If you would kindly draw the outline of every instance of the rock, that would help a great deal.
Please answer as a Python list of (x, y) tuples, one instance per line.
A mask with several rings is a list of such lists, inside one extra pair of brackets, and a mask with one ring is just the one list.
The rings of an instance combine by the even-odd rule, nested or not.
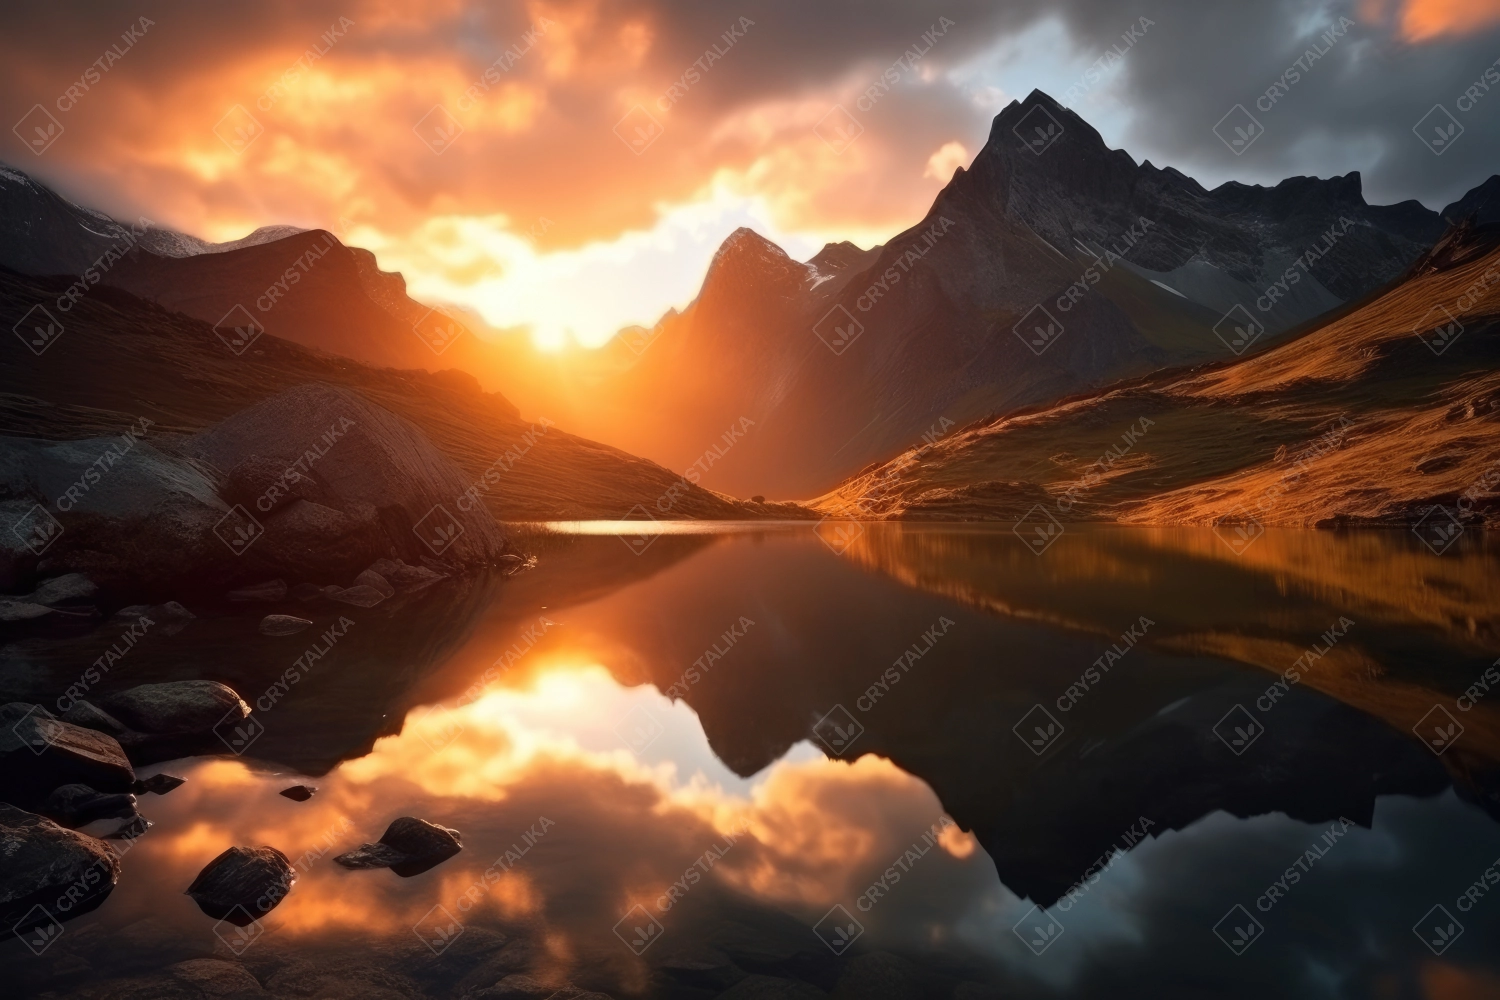
[(20, 600), (0, 599), (0, 622), (17, 622), (28, 621), (55, 613), (52, 608), (38, 604)]
[(291, 597), (303, 603), (322, 599), (324, 596), (323, 587), (310, 583), (303, 582), (294, 586), (291, 591)]
[(186, 779), (165, 773), (159, 773), (146, 778), (137, 780), (132, 789), (136, 794), (151, 793), (162, 795), (167, 794), (184, 783)]
[(250, 709), (231, 688), (217, 682), (197, 680), (142, 685), (102, 698), (105, 707), (127, 727), (117, 738), (132, 762), (143, 765), (224, 749), (215, 730), (224, 731), (249, 715)]
[(458, 831), (412, 817), (399, 817), (392, 821), (378, 843), (367, 843), (334, 859), (340, 865), (352, 869), (390, 868), (401, 877), (409, 877), (427, 870), (462, 851), (462, 842)]
[(409, 565), (398, 559), (394, 560), (386, 558), (378, 560), (369, 568), (386, 579), (398, 590), (404, 593), (422, 589), (445, 578), (444, 575), (422, 565)]
[[(136, 587), (175, 585), (203, 574), (243, 572), (243, 564), (213, 532), (228, 512), (204, 470), (190, 462), (159, 449), (157, 441), (139, 441), (132, 447), (127, 461), (118, 462), (69, 508), (66, 530), (51, 538), (42, 560), (48, 574), (82, 573), (105, 589), (125, 593)], [(49, 505), (77, 481), (78, 472), (119, 442), (116, 437), (54, 441), (13, 437), (0, 440), (0, 498), (0, 523), (18, 524), (37, 503)], [(37, 558), (18, 546), (12, 531), (0, 533), (0, 567), (10, 558), (35, 569)]]
[(376, 524), (363, 522), (343, 511), (320, 504), (300, 499), (283, 508), (265, 523), (265, 536), (257, 544), (255, 554), (294, 575), (303, 578), (324, 577), (348, 578), (368, 563), (379, 547)]
[(257, 517), (268, 515), (298, 499), (322, 503), (328, 492), (318, 484), (312, 475), (300, 472), (294, 465), (294, 460), (258, 455), (249, 455), (230, 470), (219, 492), (228, 504), (241, 504)]
[(140, 685), (102, 698), (103, 707), (128, 727), (138, 732), (152, 734), (208, 733), (229, 714), (237, 712), (240, 719), (249, 716), (250, 708), (230, 687), (214, 681), (191, 680)]
[(279, 794), (292, 800), (301, 802), (309, 800), (317, 790), (315, 786), (299, 785), (295, 785), (279, 791)]
[(338, 602), (365, 608), (373, 607), (385, 600), (385, 595), (371, 586), (361, 585), (348, 588), (326, 587), (323, 593), (330, 599)]
[[(0, 925), (15, 927), (17, 934), (39, 933), (54, 920), (66, 920), (97, 907), (112, 890), (120, 874), (120, 862), (115, 852), (102, 842), (63, 828), (49, 819), (0, 802), (0, 878)], [(39, 916), (38, 905), (47, 912)]]
[(371, 569), (366, 569), (355, 576), (354, 586), (368, 586), (379, 592), (383, 598), (392, 598), (396, 592), (394, 586), (382, 575)]
[(123, 608), (116, 612), (112, 620), (118, 622), (134, 622), (144, 617), (151, 620), (157, 632), (169, 636), (178, 634), (196, 617), (179, 602), (171, 601), (158, 605), (134, 605)]
[(259, 628), (260, 634), (268, 636), (286, 636), (296, 634), (312, 624), (310, 620), (288, 615), (272, 614), (262, 619)]
[(136, 796), (129, 793), (102, 794), (86, 784), (71, 783), (55, 788), (38, 810), (39, 813), (63, 826), (74, 829), (102, 818), (132, 818), (136, 811)]
[(199, 874), (186, 891), (206, 914), (216, 919), (224, 919), (237, 926), (244, 926), (259, 918), (279, 904), (296, 881), (296, 873), (285, 855), (274, 847), (257, 848), (231, 847), (212, 860)]
[(129, 792), (134, 780), (133, 770), (120, 743), (111, 736), (59, 720), (39, 706), (16, 702), (0, 706), (0, 799), (25, 806), (40, 803), (58, 786), (73, 783), (85, 784), (106, 793)]
[(226, 595), (227, 599), (233, 602), (262, 602), (273, 603), (286, 599), (288, 588), (285, 580), (278, 578), (231, 591)]
[(87, 700), (80, 699), (73, 702), (61, 717), (64, 722), (111, 735), (117, 738), (129, 731), (126, 726)]
[[(429, 551), (413, 530), (419, 526), (461, 529), (443, 533), (442, 558), (459, 565), (487, 565), (504, 550), (504, 533), (487, 511), (461, 511), (455, 501), (470, 485), (461, 472), (410, 422), (374, 404), (353, 390), (313, 382), (288, 389), (228, 418), (187, 442), (186, 451), (220, 469), (233, 469), (252, 455), (305, 455), (307, 468), (327, 492), (317, 500), (299, 499), (274, 514), (266, 526), (266, 536), (248, 553), (263, 558), (282, 553), (274, 545), (277, 525), (306, 504), (341, 511), (362, 524), (358, 503), (377, 508), (371, 527), (372, 552), (362, 562), (337, 575), (326, 569), (301, 574), (304, 579), (348, 579), (381, 555), (415, 561)], [(327, 540), (308, 538), (306, 542), (326, 548)]]
[(64, 604), (85, 602), (98, 592), (98, 586), (81, 573), (68, 573), (45, 581), (26, 599), (32, 603), (53, 607)]

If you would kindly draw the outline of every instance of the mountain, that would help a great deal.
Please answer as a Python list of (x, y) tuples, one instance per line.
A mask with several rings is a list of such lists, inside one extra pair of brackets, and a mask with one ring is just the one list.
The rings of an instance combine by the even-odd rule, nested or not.
[(218, 326), (233, 315), (244, 328), (253, 320), (261, 330), (305, 346), (377, 366), (434, 371), (460, 368), (491, 389), (514, 351), (506, 352), (477, 338), (461, 320), (408, 298), (401, 274), (381, 271), (372, 252), (344, 245), (330, 232), (285, 226), (266, 226), (237, 241), (215, 244), (140, 220), (125, 223), (72, 203), (18, 170), (0, 164), (0, 265), (27, 275), (79, 275), (85, 289), (101, 282)]
[[(969, 169), (959, 169), (922, 220), (881, 247), (830, 245), (803, 264), (748, 229), (735, 232), (719, 250), (695, 302), (630, 340), (641, 357), (622, 374), (592, 376), (587, 392), (575, 384), (529, 400), (572, 428), (676, 467), (690, 468), (736, 424), (753, 424), (703, 475), (703, 482), (733, 492), (805, 497), (952, 426), (1177, 365), (1236, 356), (1252, 345), (1258, 348), (1371, 293), (1399, 276), (1446, 228), (1442, 216), (1413, 201), (1383, 207), (1365, 203), (1358, 173), (1326, 179), (1295, 177), (1269, 188), (1230, 182), (1210, 191), (1173, 168), (1159, 168), (1107, 147), (1092, 126), (1039, 91), (1002, 111)], [(1496, 189), (1494, 180), (1448, 210), (1484, 209)]]
[(138, 244), (161, 256), (175, 257), (224, 252), (277, 240), (303, 231), (291, 226), (265, 226), (239, 240), (215, 244), (141, 220), (124, 224), (98, 211), (75, 205), (21, 171), (0, 162), (0, 265), (25, 274), (80, 274), (113, 249), (119, 254)]
[[(215, 333), (209, 323), (109, 287), (95, 287), (62, 316), (61, 331), (33, 357), (14, 344), (13, 362), (0, 367), (0, 435), (57, 441), (118, 435), (146, 418), (153, 424), (144, 441), (173, 441), (200, 431), (285, 390), (313, 382), (348, 389), (413, 424), (466, 476), (489, 511), (502, 520), (619, 519), (639, 505), (661, 516), (692, 518), (806, 517), (800, 508), (739, 501), (681, 481), (678, 475), (651, 462), (568, 433), (555, 426), (523, 419), (507, 398), (483, 391), (474, 378), (459, 371), (431, 372), (372, 367), (264, 333), (236, 356)], [(38, 304), (51, 308), (72, 281), (67, 277), (31, 277), (0, 268), (0, 323), (14, 328)]]
[(971, 424), (932, 444), (866, 470), (814, 503), (828, 514), (863, 517), (1012, 520), (1055, 534), (1048, 522), (1111, 520), (1158, 524), (1239, 523), (1244, 529), (1239, 544), (1253, 543), (1258, 525), (1320, 526), (1416, 522), (1434, 546), (1445, 549), (1466, 523), (1500, 521), (1500, 225), (1458, 225), (1381, 294), (1298, 336), (1244, 358), (1170, 370)]

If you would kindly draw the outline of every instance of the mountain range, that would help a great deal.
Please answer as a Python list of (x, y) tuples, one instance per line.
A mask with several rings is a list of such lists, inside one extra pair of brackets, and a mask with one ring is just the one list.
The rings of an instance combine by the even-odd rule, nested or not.
[[(748, 229), (733, 233), (715, 255), (698, 296), (687, 308), (625, 338), (639, 355), (607, 372), (587, 371), (513, 390), (522, 408), (544, 411), (564, 425), (677, 468), (691, 466), (732, 424), (754, 424), (702, 481), (729, 492), (801, 497), (813, 494), (948, 427), (1172, 366), (1232, 358), (1300, 331), (1395, 280), (1460, 217), (1496, 218), (1500, 176), (1438, 213), (1413, 200), (1383, 207), (1365, 203), (1358, 173), (1326, 179), (1295, 177), (1269, 188), (1230, 182), (1210, 191), (1172, 167), (1160, 168), (1108, 147), (1088, 123), (1038, 91), (1002, 111), (970, 167), (958, 169), (924, 218), (880, 247), (830, 244), (804, 264)], [(1030, 141), (1040, 121), (1046, 140)]]
[[(748, 228), (735, 231), (716, 252), (696, 300), (649, 328), (628, 328), (600, 350), (546, 356), (503, 336), (409, 298), (401, 275), (380, 271), (373, 255), (322, 231), (269, 226), (233, 243), (213, 244), (152, 225), (129, 225), (70, 203), (17, 170), (0, 170), (0, 265), (18, 274), (7, 283), (19, 315), (65, 275), (82, 275), (53, 297), (93, 297), (96, 282), (129, 294), (107, 303), (135, 318), (157, 308), (201, 324), (173, 327), (232, 356), (262, 349), (266, 336), (369, 368), (432, 373), (451, 386), (473, 385), (503, 400), (486, 407), (523, 428), (536, 419), (605, 446), (598, 454), (639, 455), (663, 467), (652, 481), (683, 480), (734, 496), (813, 497), (825, 513), (865, 510), (878, 516), (1009, 516), (1021, 497), (1041, 498), (1053, 479), (971, 451), (938, 474), (932, 461), (955, 454), (954, 428), (966, 427), (964, 442), (993, 439), (974, 430), (1068, 400), (1100, 397), (1185, 371), (1250, 372), (1287, 346), (1347, 338), (1353, 317), (1411, 318), (1438, 273), (1486, 273), (1489, 224), (1500, 219), (1500, 175), (1438, 213), (1415, 202), (1369, 206), (1356, 173), (1324, 179), (1294, 176), (1271, 188), (1230, 182), (1209, 191), (1181, 172), (1110, 149), (1089, 123), (1038, 91), (996, 116), (988, 140), (968, 168), (959, 168), (920, 221), (881, 246), (830, 244), (802, 263)], [(596, 484), (579, 484), (580, 502), (555, 502), (557, 511), (615, 516), (654, 497), (608, 487), (604, 504), (588, 499)], [(706, 498), (663, 513), (705, 517), (762, 509)], [(1256, 450), (1234, 436), (1220, 442), (1222, 472), (1258, 461)], [(1417, 357), (1432, 393), (1447, 385), (1449, 362)], [(523, 492), (500, 507), (548, 517), (548, 506)], [(1397, 372), (1377, 365), (1359, 375), (1385, 393)], [(1080, 439), (1057, 468), (1086, 465), (1092, 456)], [(1137, 485), (1181, 488), (1185, 480), (1146, 478)], [(1150, 508), (1165, 517), (1197, 517), (1184, 507)], [(1309, 411), (1290, 422), (1301, 433), (1318, 424)], [(1463, 315), (1473, 324), (1486, 310), (1477, 299)], [(1107, 503), (1082, 510), (1125, 516)], [(881, 499), (868, 496), (878, 474)]]

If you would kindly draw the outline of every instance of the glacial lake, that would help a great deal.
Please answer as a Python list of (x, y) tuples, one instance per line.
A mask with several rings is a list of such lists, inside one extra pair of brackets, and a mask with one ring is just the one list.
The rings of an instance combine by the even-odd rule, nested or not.
[[(1472, 530), (1438, 553), (1409, 531), (1267, 531), (1245, 547), (1210, 530), (1071, 525), (1040, 553), (1004, 525), (697, 524), (562, 524), (533, 540), (539, 565), (512, 577), (447, 582), (375, 607), (186, 605), (199, 617), (178, 635), (148, 634), (118, 666), (119, 686), (196, 676), (225, 681), (251, 703), (260, 728), (244, 751), (144, 767), (187, 778), (174, 792), (140, 798), (151, 828), (125, 851), (118, 887), (99, 909), (70, 921), (39, 955), (12, 936), (0, 950), (8, 996), (177, 997), (159, 984), (166, 966), (211, 956), (239, 961), (272, 997), (729, 997), (1482, 996), (1500, 989), (1500, 545)], [(284, 902), (244, 929), (207, 918), (182, 890), (229, 845), (275, 846), (295, 862), (300, 876)], [(415, 877), (344, 869), (332, 862), (406, 814), (460, 830), (463, 853)], [(9, 646), (6, 697), (45, 703), (111, 641), (108, 626), (71, 639)], [(258, 617), (274, 609), (315, 619), (295, 636), (260, 637)], [(300, 658), (310, 666), (296, 686), (273, 683)], [(299, 782), (318, 787), (306, 803), (277, 794)]]

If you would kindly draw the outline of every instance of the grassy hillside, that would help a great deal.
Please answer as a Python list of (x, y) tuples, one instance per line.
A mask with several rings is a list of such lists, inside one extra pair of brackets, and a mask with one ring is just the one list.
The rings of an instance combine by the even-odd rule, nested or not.
[[(1500, 232), (1465, 228), (1453, 232), (1384, 293), (1316, 328), (1242, 359), (1156, 374), (1046, 407), (979, 421), (924, 448), (869, 468), (812, 504), (830, 515), (902, 518), (1018, 520), (1040, 502), (1056, 520), (1097, 520), (1165, 524), (1207, 523), (1245, 515), (1266, 524), (1392, 523), (1413, 520), (1435, 504), (1456, 505), (1493, 520), (1500, 508)], [(1439, 352), (1428, 346), (1443, 308), (1464, 326), (1461, 334)]]
[[(143, 416), (155, 422), (150, 439), (196, 431), (288, 387), (315, 381), (345, 385), (418, 425), (466, 474), (477, 480), (493, 467), (499, 475), (484, 497), (495, 516), (508, 520), (623, 518), (639, 504), (657, 518), (749, 518), (809, 516), (800, 507), (741, 501), (685, 483), (677, 473), (619, 450), (518, 418), (516, 408), (501, 395), (483, 392), (473, 377), (457, 371), (431, 372), (372, 367), (265, 335), (236, 357), (205, 322), (161, 308), (114, 289), (95, 287), (70, 311), (59, 315), (65, 331), (38, 357), (15, 341), (0, 372), (0, 434), (59, 439), (116, 435)], [(0, 320), (8, 329), (38, 301), (50, 306), (68, 283), (65, 279), (36, 279), (0, 270)]]

